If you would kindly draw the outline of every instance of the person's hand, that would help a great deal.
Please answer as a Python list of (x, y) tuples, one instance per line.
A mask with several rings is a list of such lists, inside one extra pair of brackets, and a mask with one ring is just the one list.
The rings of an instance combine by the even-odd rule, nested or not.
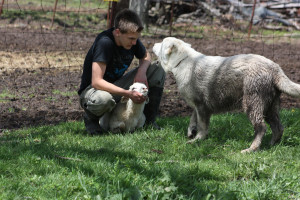
[(139, 104), (144, 102), (147, 98), (147, 97), (140, 93), (136, 91), (130, 91), (130, 93), (129, 98), (135, 103)]

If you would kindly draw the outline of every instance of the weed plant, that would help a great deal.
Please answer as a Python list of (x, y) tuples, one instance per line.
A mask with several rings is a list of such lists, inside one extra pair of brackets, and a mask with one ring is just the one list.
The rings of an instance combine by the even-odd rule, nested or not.
[(0, 138), (0, 199), (209, 199), (266, 199), (300, 199), (300, 109), (281, 111), (281, 117), (285, 130), (281, 143), (271, 148), (268, 144), (272, 135), (269, 129), (264, 139), (261, 150), (250, 154), (240, 154), (241, 149), (249, 147), (253, 138), (253, 128), (244, 114), (225, 114), (213, 116), (211, 120), (209, 139), (192, 144), (187, 144), (186, 132), (189, 121), (188, 117), (161, 118), (158, 122), (164, 130), (155, 130), (148, 128), (125, 134), (108, 134), (93, 136), (86, 134), (83, 122), (72, 122), (62, 123), (56, 126), (44, 126), (12, 131), (5, 131)]

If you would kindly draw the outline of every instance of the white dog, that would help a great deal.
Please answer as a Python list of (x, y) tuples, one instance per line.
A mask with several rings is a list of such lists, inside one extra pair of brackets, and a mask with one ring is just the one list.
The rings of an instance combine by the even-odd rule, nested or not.
[(279, 108), (280, 94), (282, 92), (294, 97), (300, 97), (300, 85), (293, 82), (285, 75), (279, 65), (262, 56), (250, 54), (245, 54), (229, 57), (211, 56), (207, 56), (200, 53), (191, 48), (191, 45), (173, 37), (169, 37), (164, 39), (161, 43), (156, 43), (153, 48), (154, 53), (158, 56), (162, 66), (166, 72), (171, 71), (174, 75), (180, 92), (187, 102), (194, 110), (190, 120), (188, 131), (188, 137), (193, 138), (190, 142), (200, 139), (203, 139), (207, 137), (210, 118), (211, 114), (239, 109), (245, 111), (254, 127), (255, 133), (255, 138), (250, 147), (242, 151), (244, 153), (258, 150), (267, 128), (264, 119), (269, 124), (272, 130), (271, 146), (280, 140), (284, 131), (279, 118)]
[[(121, 100), (111, 112), (105, 114), (100, 120), (100, 125), (103, 129), (108, 130), (109, 130), (114, 133), (121, 132), (131, 132), (138, 128), (140, 128), (144, 126), (146, 118), (143, 112), (146, 103), (148, 103), (148, 99), (144, 102), (140, 104), (136, 104), (130, 99), (123, 97), (122, 96)], [(142, 83), (134, 83), (134, 84), (130, 86), (129, 90), (133, 91), (137, 91), (145, 96), (149, 95), (148, 94), (148, 90), (146, 85)]]

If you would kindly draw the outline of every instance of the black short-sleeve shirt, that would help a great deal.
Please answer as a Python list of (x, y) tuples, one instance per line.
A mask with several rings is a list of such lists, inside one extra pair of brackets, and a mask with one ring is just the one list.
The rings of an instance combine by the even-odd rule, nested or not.
[(99, 34), (96, 38), (93, 44), (89, 50), (85, 58), (83, 69), (83, 73), (81, 79), (81, 84), (78, 93), (79, 94), (88, 86), (91, 84), (92, 72), (92, 62), (102, 62), (106, 64), (106, 70), (103, 78), (107, 81), (112, 83), (119, 79), (129, 67), (134, 57), (141, 59), (145, 56), (146, 50), (144, 46), (138, 38), (136, 45), (132, 46), (132, 48), (128, 50), (120, 46), (116, 45), (113, 34), (114, 27)]

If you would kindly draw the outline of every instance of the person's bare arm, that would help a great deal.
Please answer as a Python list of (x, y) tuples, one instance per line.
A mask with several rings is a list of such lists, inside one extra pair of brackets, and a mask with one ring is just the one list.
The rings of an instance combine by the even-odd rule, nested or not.
[(134, 82), (139, 82), (143, 83), (148, 87), (147, 77), (146, 74), (147, 70), (151, 63), (151, 56), (149, 52), (147, 50), (146, 53), (145, 57), (139, 60), (139, 67), (137, 73), (135, 77)]
[(93, 88), (106, 91), (112, 94), (128, 97), (128, 98), (132, 99), (133, 102), (137, 103), (141, 103), (145, 101), (145, 97), (140, 93), (139, 92), (126, 90), (104, 80), (103, 78), (106, 68), (106, 64), (101, 62), (93, 62), (92, 67), (92, 80), (91, 84)]

